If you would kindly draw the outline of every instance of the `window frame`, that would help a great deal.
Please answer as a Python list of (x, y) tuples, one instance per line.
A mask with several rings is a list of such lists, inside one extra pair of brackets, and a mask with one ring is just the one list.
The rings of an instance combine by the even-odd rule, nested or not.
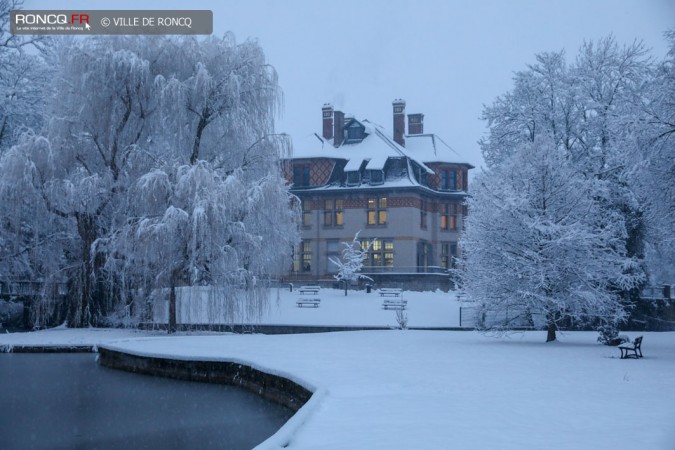
[(367, 252), (367, 257), (364, 261), (364, 267), (394, 267), (395, 253), (394, 238), (376, 238), (374, 239), (365, 239), (361, 240), (361, 246), (364, 251), (369, 242), (371, 244)]
[(439, 189), (445, 191), (457, 191), (457, 169), (442, 169), (440, 175), (440, 185)]
[(323, 220), (323, 228), (340, 228), (344, 226), (344, 199), (324, 199)]
[(367, 208), (366, 225), (369, 227), (383, 227), (387, 225), (387, 220), (388, 216), (387, 212), (388, 206), (388, 197), (369, 197), (367, 200)]
[[(293, 261), (292, 272), (297, 273), (304, 273), (311, 272), (312, 258), (312, 240), (302, 240), (298, 245), (293, 247)], [(309, 263), (308, 267), (305, 265)]]
[(441, 203), (440, 222), (440, 229), (443, 231), (456, 231), (457, 229), (458, 203)]
[(307, 163), (300, 164), (293, 164), (293, 188), (311, 187), (311, 164)]
[(303, 227), (308, 228), (312, 226), (312, 214), (311, 201), (308, 199), (301, 199), (302, 219), (302, 223), (301, 221)]

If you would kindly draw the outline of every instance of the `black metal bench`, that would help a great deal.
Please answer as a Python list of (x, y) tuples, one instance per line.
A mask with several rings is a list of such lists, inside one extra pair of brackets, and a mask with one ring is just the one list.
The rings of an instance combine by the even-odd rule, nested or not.
[(634, 358), (642, 358), (641, 345), (643, 336), (639, 336), (631, 343), (625, 343), (618, 346), (621, 352), (621, 359)]

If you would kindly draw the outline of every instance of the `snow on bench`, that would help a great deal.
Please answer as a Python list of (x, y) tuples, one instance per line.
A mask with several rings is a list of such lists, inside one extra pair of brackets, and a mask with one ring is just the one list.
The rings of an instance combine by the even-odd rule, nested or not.
[[(625, 343), (618, 346), (621, 352), (621, 359), (626, 359), (630, 357), (638, 359), (643, 357), (641, 350), (641, 343), (644, 336), (640, 336), (635, 338), (635, 340), (631, 343)], [(633, 353), (633, 355), (629, 355), (629, 351)]]
[(387, 296), (400, 298), (402, 294), (402, 289), (398, 288), (380, 288), (379, 290), (379, 294), (382, 298)]
[(407, 305), (407, 301), (402, 299), (385, 299), (383, 302), (383, 309), (388, 310), (390, 309), (395, 310), (393, 309), (400, 310), (405, 310)]
[(321, 299), (317, 296), (320, 290), (320, 286), (312, 285), (302, 286), (297, 290), (300, 296), (296, 302), (297, 307), (311, 306), (315, 308), (319, 307)]
[(301, 286), (298, 290), (299, 294), (302, 295), (316, 295), (318, 294), (320, 290), (320, 286), (310, 285), (308, 286)]
[(302, 298), (299, 298), (296, 302), (297, 307), (311, 306), (317, 308), (319, 307), (321, 300), (320, 298), (312, 297), (306, 297)]

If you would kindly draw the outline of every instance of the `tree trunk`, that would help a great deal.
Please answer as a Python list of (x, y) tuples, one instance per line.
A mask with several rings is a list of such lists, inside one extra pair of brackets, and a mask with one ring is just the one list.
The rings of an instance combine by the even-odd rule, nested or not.
[(169, 309), (168, 328), (168, 333), (171, 334), (175, 332), (177, 328), (176, 311), (176, 283), (175, 276), (172, 275), (170, 283)]
[(345, 288), (345, 296), (349, 295), (348, 294), (348, 281), (346, 280), (344, 280)]
[(549, 321), (547, 325), (547, 337), (546, 342), (551, 342), (556, 340), (556, 333), (557, 327), (554, 321)]
[(84, 327), (91, 325), (91, 318), (97, 316), (92, 304), (93, 290), (93, 284), (92, 280), (93, 270), (93, 264), (91, 252), (91, 247), (97, 236), (97, 232), (95, 224), (95, 218), (87, 214), (76, 214), (77, 227), (79, 236), (82, 242), (82, 252), (79, 272), (80, 282), (77, 288), (78, 292), (71, 296), (72, 300), (69, 307), (68, 318), (68, 326), (77, 328)]
[(194, 165), (197, 161), (199, 157), (200, 148), (201, 142), (201, 138), (204, 130), (209, 123), (209, 113), (206, 109), (202, 114), (198, 123), (193, 143), (193, 147), (190, 158), (190, 165)]

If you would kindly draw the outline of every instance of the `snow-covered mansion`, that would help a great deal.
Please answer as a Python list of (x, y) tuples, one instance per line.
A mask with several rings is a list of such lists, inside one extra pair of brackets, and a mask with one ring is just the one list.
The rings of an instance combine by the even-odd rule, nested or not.
[(322, 107), (322, 133), (294, 142), (294, 157), (284, 162), (284, 172), (302, 206), (301, 243), (295, 251), (289, 278), (301, 280), (332, 280), (337, 269), (328, 258), (339, 258), (344, 246), (340, 243), (351, 241), (360, 230), (359, 239), (373, 241), (363, 271), (381, 284), (420, 284), (427, 280), (431, 286), (449, 287), (448, 271), (458, 250), (457, 245), (467, 208), (462, 205), (468, 190), (468, 171), (474, 167), (466, 162), (457, 162), (457, 156), (448, 145), (435, 134), (424, 132), (423, 114), (408, 114), (406, 127), (405, 101), (396, 99), (393, 103), (393, 133), (368, 120), (348, 117), (328, 104)]

